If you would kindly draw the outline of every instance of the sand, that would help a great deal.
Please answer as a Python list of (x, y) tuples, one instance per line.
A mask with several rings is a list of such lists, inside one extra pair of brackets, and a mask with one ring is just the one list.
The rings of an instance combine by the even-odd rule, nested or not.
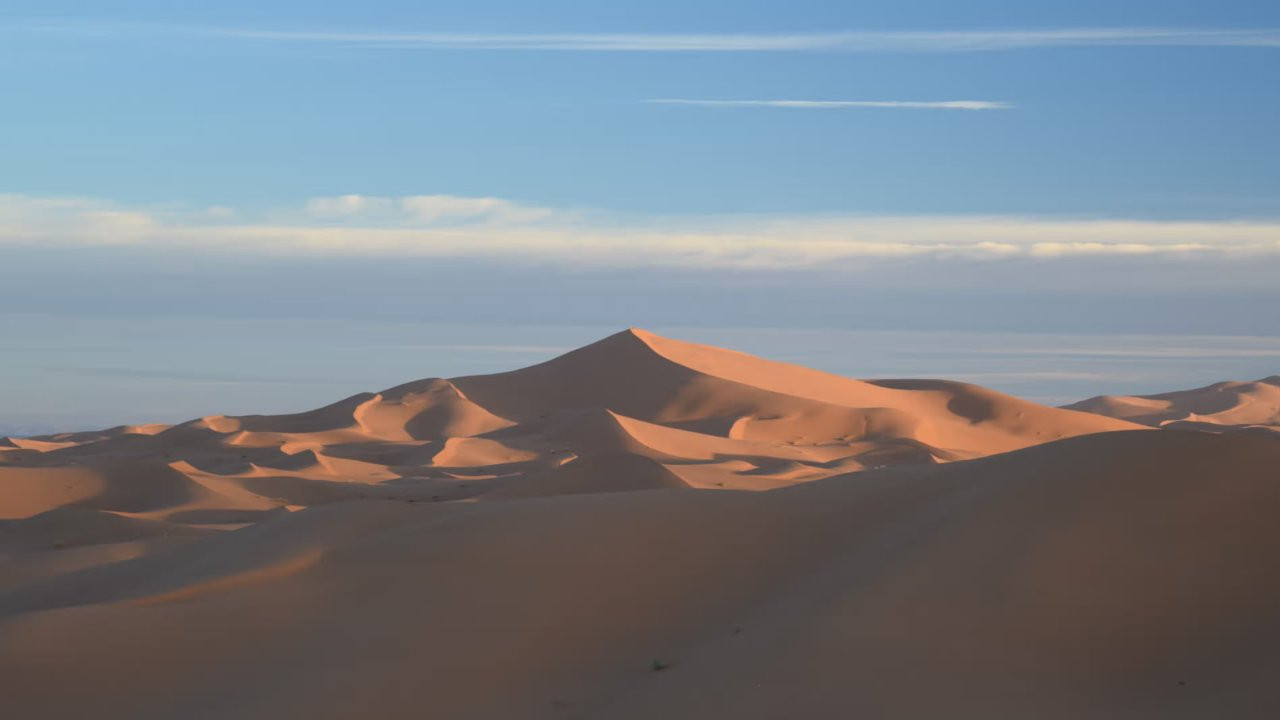
[[(1147, 415), (1048, 408), (972, 385), (938, 380), (853, 380), (632, 329), (534, 367), (496, 375), (422, 380), (287, 416), (212, 416), (170, 427), (150, 425), (0, 442), (0, 706), (19, 716), (50, 718), (709, 718), (1271, 717), (1280, 711), (1280, 577), (1272, 571), (1280, 545), (1280, 440), (1274, 434), (1143, 428)], [(1216, 428), (1258, 424), (1256, 414), (1218, 411)]]
[(1169, 427), (1216, 432), (1280, 432), (1280, 374), (1250, 382), (1226, 381), (1196, 389), (1141, 396), (1097, 396), (1066, 407), (1126, 420), (1154, 427)]

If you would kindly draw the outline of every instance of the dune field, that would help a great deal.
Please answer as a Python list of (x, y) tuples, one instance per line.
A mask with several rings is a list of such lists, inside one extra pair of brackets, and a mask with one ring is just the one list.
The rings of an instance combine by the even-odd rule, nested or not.
[(971, 384), (929, 379), (856, 380), (630, 329), (536, 366), (499, 374), (419, 380), (293, 415), (209, 416), (176, 425), (141, 425), (31, 438), (0, 438), (0, 709), (31, 718), (1270, 718), (1280, 713), (1280, 446), (1280, 377), (1151, 396), (1101, 397), (1054, 409)]

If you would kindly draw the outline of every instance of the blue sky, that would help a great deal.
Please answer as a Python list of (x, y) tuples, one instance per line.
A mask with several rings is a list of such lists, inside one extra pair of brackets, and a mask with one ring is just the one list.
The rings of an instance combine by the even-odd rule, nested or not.
[[(506, 1), (352, 3), (230, 0), (214, 3), (6, 0), (0, 11), (0, 310), (17, 341), (0, 350), (0, 371), (40, 392), (0, 397), (12, 421), (61, 386), (43, 367), (30, 317), (59, 317), (56, 327), (89, 327), (99, 318), (198, 337), (252, 317), (335, 323), (334, 347), (358, 347), (362, 318), (424, 328), (445, 322), (492, 327), (487, 344), (502, 345), (513, 324), (600, 328), (638, 326), (697, 328), (809, 328), (856, 332), (1085, 333), (1280, 337), (1280, 141), (1280, 5), (1272, 2), (986, 2)], [(203, 385), (178, 386), (167, 366), (191, 361), (148, 331), (129, 333), (96, 383), (120, 383), (122, 367), (153, 368), (155, 397), (184, 396), (182, 407), (216, 407), (218, 392)], [(1032, 382), (1005, 389), (1042, 397), (1088, 394), (1086, 388)], [(381, 382), (355, 356), (327, 373)], [(60, 398), (59, 424), (74, 424), (82, 387)], [(219, 342), (230, 354), (254, 351), (243, 333), (229, 331)], [(310, 385), (288, 402), (306, 408), (319, 391)], [(855, 356), (826, 367), (855, 374), (863, 365)], [(1225, 378), (1203, 363), (1188, 383)], [(267, 364), (306, 362), (305, 353), (265, 357)], [(758, 339), (752, 350), (782, 356), (789, 350)], [(813, 342), (806, 356), (831, 357)]]
[[(1110, 30), (1265, 31), (1280, 35), (1280, 6), (1265, 2), (649, 2), (645, 3), (515, 2), (22, 2), (0, 6), (0, 64), (6, 101), (0, 187), (11, 193), (104, 197), (125, 202), (268, 207), (341, 194), (494, 196), (533, 204), (642, 213), (832, 212), (1098, 214), (1156, 218), (1272, 216), (1280, 212), (1280, 145), (1270, 137), (1280, 118), (1280, 93), (1274, 81), (1280, 47), (1093, 45), (966, 52), (825, 50), (710, 52), (432, 49), (403, 44), (218, 36), (216, 30), (367, 35), (425, 34), (782, 36), (831, 33)], [(1013, 104), (1008, 111), (716, 108), (647, 104), (656, 98), (893, 101), (986, 100)]]

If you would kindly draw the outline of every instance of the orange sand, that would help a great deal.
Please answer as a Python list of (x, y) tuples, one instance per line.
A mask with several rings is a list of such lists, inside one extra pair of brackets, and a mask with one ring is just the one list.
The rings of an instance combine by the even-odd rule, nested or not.
[(1280, 712), (1280, 578), (1273, 570), (1280, 548), (1280, 438), (1274, 433), (1192, 433), (1171, 427), (1275, 426), (1275, 379), (1144, 398), (1096, 398), (1069, 409), (1047, 408), (976, 386), (937, 380), (859, 381), (630, 330), (537, 366), (498, 375), (422, 380), (295, 415), (204, 418), (175, 426), (145, 426), (0, 442), (0, 706), (17, 718), (993, 718), (1263, 718)]

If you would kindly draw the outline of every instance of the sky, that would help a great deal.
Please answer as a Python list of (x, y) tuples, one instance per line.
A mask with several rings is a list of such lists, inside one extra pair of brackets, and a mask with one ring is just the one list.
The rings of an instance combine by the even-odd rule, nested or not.
[[(778, 332), (805, 330), (803, 357), (846, 373), (877, 365), (854, 344), (818, 340), (822, 332), (901, 332), (1132, 337), (1261, 338), (1280, 336), (1280, 142), (1280, 6), (1272, 2), (791, 1), (514, 2), (509, 0), (207, 3), (1, 0), (0, 25), (0, 367), (10, 380), (0, 427), (41, 411), (20, 385), (60, 397), (59, 426), (108, 419), (75, 400), (120, 381), (109, 373), (73, 394), (41, 370), (54, 363), (47, 326), (82, 333), (96, 321), (134, 329), (112, 368), (186, 363), (157, 332), (196, 341), (214, 332), (232, 354), (252, 353), (250, 321), (333, 322), (334, 347), (357, 346), (361, 321), (417, 328), (473, 326), (486, 337), (460, 344), (506, 346), (513, 327), (673, 327), (694, 340), (737, 328), (740, 341), (765, 354), (785, 357), (799, 341)], [(151, 381), (187, 408), (217, 410), (218, 391), (153, 372)], [(1135, 389), (1265, 368), (1203, 365), (1185, 376), (1130, 377)], [(1087, 391), (1027, 380), (1026, 369), (1010, 390), (1047, 399)], [(377, 382), (356, 356), (329, 375)], [(335, 382), (272, 401), (306, 408)], [(465, 358), (437, 349), (418, 377)], [(959, 356), (921, 370), (975, 373)], [(263, 358), (308, 373), (304, 353)]]

